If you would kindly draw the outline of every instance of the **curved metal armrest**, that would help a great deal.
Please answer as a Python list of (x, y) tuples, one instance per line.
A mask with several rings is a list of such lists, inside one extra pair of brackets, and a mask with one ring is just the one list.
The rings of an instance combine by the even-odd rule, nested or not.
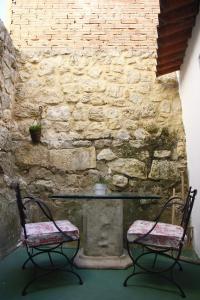
[[(172, 196), (174, 197), (170, 197), (165, 203), (160, 212), (154, 220), (156, 223), (159, 219), (160, 220), (161, 217), (165, 210), (173, 205), (178, 205), (183, 208), (184, 208), (184, 204), (182, 198), (177, 196)], [(178, 201), (179, 200), (181, 201)]]
[(28, 200), (24, 202), (24, 207), (25, 205), (31, 202), (38, 205), (38, 206), (44, 214), (54, 225), (60, 233), (61, 233), (70, 240), (71, 240), (70, 236), (69, 236), (64, 232), (62, 230), (56, 223), (56, 221), (54, 219), (50, 209), (49, 208), (45, 202), (40, 199), (32, 196), (26, 196), (28, 197), (24, 197), (23, 200)]
[[(184, 207), (184, 203), (182, 201), (182, 198), (177, 196), (172, 196), (174, 197), (170, 197), (165, 203), (159, 214), (158, 213), (157, 217), (152, 221), (155, 222), (151, 229), (149, 230), (143, 235), (134, 240), (134, 242), (138, 242), (140, 241), (149, 235), (154, 229), (158, 223), (161, 217), (165, 210), (166, 209), (170, 207), (175, 204)], [(177, 201), (179, 200), (181, 200), (181, 201)], [(175, 199), (176, 201), (174, 201)]]

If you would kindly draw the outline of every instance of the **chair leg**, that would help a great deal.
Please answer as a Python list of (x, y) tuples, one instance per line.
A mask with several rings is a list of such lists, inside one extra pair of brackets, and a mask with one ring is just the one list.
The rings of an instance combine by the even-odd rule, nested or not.
[(128, 254), (131, 259), (133, 263), (134, 266), (134, 259), (131, 252), (130, 245), (127, 239), (127, 248)]
[(78, 239), (77, 242), (77, 246), (75, 252), (72, 257), (71, 259), (72, 265), (73, 263), (75, 258), (80, 248), (80, 239)]
[(176, 261), (176, 263), (179, 267), (179, 271), (183, 271), (183, 269), (181, 263), (178, 261)]
[[(40, 255), (41, 254), (47, 253), (50, 262), (53, 267), (54, 264), (51, 255), (53, 253), (58, 254), (64, 256), (68, 264), (71, 266), (73, 265), (73, 260), (78, 251), (76, 249), (76, 252), (71, 259), (63, 252), (62, 245), (58, 245), (58, 246), (52, 248), (46, 249), (37, 248), (36, 246), (34, 249), (38, 252), (34, 253), (33, 250), (33, 247), (31, 252), (28, 248), (26, 249), (28, 257), (22, 266), (22, 269), (25, 269), (25, 267), (30, 260), (34, 266), (42, 269), (45, 269), (41, 267), (35, 262), (34, 258)], [(59, 251), (55, 249), (59, 249), (57, 248), (61, 247), (61, 250)]]
[(158, 254), (156, 252), (153, 263), (152, 268), (155, 268), (156, 263)]
[[(153, 273), (150, 275), (158, 275), (158, 276), (163, 278), (171, 283), (176, 286), (179, 291), (182, 298), (185, 298), (186, 296), (183, 290), (179, 284), (172, 278), (174, 277), (170, 278), (162, 274), (158, 273)], [(149, 273), (145, 272), (141, 271), (142, 272), (135, 272), (129, 275), (125, 280), (123, 284), (126, 288), (127, 287), (127, 283), (130, 278), (136, 275), (147, 274)]]
[(24, 270), (28, 262), (31, 261), (31, 257), (34, 256), (33, 249), (31, 249), (31, 254), (30, 251), (27, 245), (26, 246), (26, 250), (28, 257), (25, 261), (22, 266), (23, 271)]
[(51, 271), (47, 272), (44, 274), (42, 274), (38, 276), (36, 276), (28, 282), (25, 286), (22, 291), (22, 296), (25, 296), (27, 294), (27, 290), (31, 285), (33, 283), (40, 278), (45, 276), (49, 274), (50, 272)]
[(130, 274), (127, 278), (126, 276), (126, 278), (124, 282), (123, 281), (123, 286), (126, 287), (127, 287), (127, 283), (129, 279), (135, 275), (135, 273)]
[(23, 271), (24, 270), (26, 265), (30, 260), (30, 258), (29, 256), (23, 264), (22, 267)]
[(48, 252), (48, 255), (51, 265), (54, 266), (53, 260), (52, 259), (51, 254), (52, 253)]
[[(140, 254), (135, 260), (133, 257), (130, 249), (129, 242), (127, 247), (129, 255), (131, 258), (133, 262), (133, 269), (132, 273), (128, 276), (126, 278), (123, 283), (123, 286), (127, 287), (127, 283), (129, 279), (136, 275), (147, 274), (155, 275), (160, 277), (163, 278), (171, 283), (176, 286), (177, 289), (179, 290), (181, 297), (185, 298), (186, 296), (182, 288), (174, 279), (174, 274), (173, 272), (177, 264), (179, 266), (179, 270), (182, 271), (182, 267), (180, 263), (177, 259), (173, 258), (172, 258), (174, 261), (171, 266), (161, 271), (156, 271), (155, 267), (158, 255), (162, 255), (166, 256), (165, 254), (152, 252), (148, 252)], [(138, 261), (139, 261), (141, 257), (142, 257), (149, 254), (155, 255), (154, 258), (153, 262), (152, 267), (151, 269), (146, 269), (148, 268), (142, 266)], [(136, 266), (143, 270), (142, 271), (136, 272)], [(170, 272), (170, 276), (167, 276), (162, 273), (167, 273), (167, 271), (169, 275), (169, 271)]]
[[(39, 252), (34, 253), (32, 247), (31, 251), (27, 246), (26, 248), (28, 256), (28, 257), (21, 268), (25, 269), (25, 267), (29, 261), (32, 263), (35, 268), (35, 270), (40, 269), (44, 271), (42, 274), (35, 274), (34, 278), (31, 279), (25, 286), (22, 292), (22, 296), (26, 295), (27, 293), (28, 288), (36, 281), (41, 278), (49, 274), (54, 271), (60, 271), (70, 273), (74, 275), (78, 280), (80, 285), (82, 285), (83, 281), (79, 274), (73, 270), (73, 261), (77, 253), (78, 253), (80, 242), (78, 241), (77, 247), (75, 253), (74, 253), (72, 258), (69, 258), (64, 252), (62, 248), (62, 244), (49, 249), (48, 248), (44, 249), (38, 248), (33, 248)], [(35, 260), (35, 258), (41, 254), (45, 254), (45, 252), (48, 257), (50, 262), (50, 266), (48, 267), (44, 267), (38, 264)], [(52, 254), (57, 254), (62, 255), (67, 261), (67, 265), (66, 263), (62, 266), (56, 266), (54, 260), (53, 262)], [(61, 247), (61, 249), (57, 248)], [(66, 267), (69, 266), (69, 268)]]
[[(36, 276), (27, 283), (23, 289), (22, 294), (22, 296), (25, 296), (27, 293), (28, 288), (36, 281), (41, 278), (46, 276), (50, 274), (53, 270), (46, 272), (37, 276)], [(70, 270), (62, 270), (62, 271), (70, 273), (74, 275), (78, 278), (80, 286), (81, 285), (83, 284), (83, 282), (79, 274), (74, 271)]]
[(133, 256), (131, 252), (130, 244), (129, 243), (127, 239), (127, 248), (128, 254), (131, 259), (133, 263), (133, 266), (132, 264), (133, 269), (132, 273), (128, 276), (126, 278), (123, 283), (123, 287), (124, 285), (126, 288), (128, 280), (135, 275), (135, 262)]
[(172, 276), (168, 277), (164, 275), (161, 276), (166, 279), (166, 280), (170, 282), (176, 286), (180, 293), (181, 297), (185, 298), (186, 296), (183, 290), (179, 284), (174, 280), (173, 272), (174, 268), (172, 270), (171, 268), (171, 273), (170, 275)]

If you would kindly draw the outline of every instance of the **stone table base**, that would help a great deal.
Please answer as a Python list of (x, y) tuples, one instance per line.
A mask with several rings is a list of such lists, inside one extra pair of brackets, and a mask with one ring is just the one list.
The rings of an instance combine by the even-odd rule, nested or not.
[(120, 256), (88, 256), (83, 254), (83, 249), (80, 249), (79, 252), (76, 257), (74, 262), (77, 267), (82, 268), (101, 269), (124, 269), (128, 267), (132, 264), (132, 262), (126, 250), (124, 250), (123, 254)]

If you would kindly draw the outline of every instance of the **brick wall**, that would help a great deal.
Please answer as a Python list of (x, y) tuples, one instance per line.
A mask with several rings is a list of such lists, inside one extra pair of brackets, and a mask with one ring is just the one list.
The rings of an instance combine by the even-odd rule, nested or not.
[(30, 1), (24, 0), (12, 0), (11, 11), (11, 34), (16, 46), (21, 48), (28, 47), (68, 47), (77, 49), (82, 48), (108, 48), (106, 47), (130, 48), (146, 50), (155, 50), (157, 16), (159, 9), (159, 0), (34, 0)]

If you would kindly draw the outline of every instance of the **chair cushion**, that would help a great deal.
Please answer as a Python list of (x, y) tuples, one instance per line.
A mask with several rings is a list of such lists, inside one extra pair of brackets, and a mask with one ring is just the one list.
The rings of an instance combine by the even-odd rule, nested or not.
[(69, 237), (69, 239), (65, 236), (60, 232), (58, 230), (52, 222), (47, 222), (27, 223), (26, 226), (27, 238), (26, 240), (24, 236), (24, 232), (22, 229), (21, 238), (21, 239), (23, 243), (33, 247), (36, 246), (48, 244), (53, 244), (60, 243), (66, 241), (70, 239), (75, 240), (79, 239), (79, 231), (77, 227), (73, 225), (70, 221), (66, 220), (59, 220), (61, 221), (56, 221), (56, 223), (61, 230)]
[[(158, 223), (155, 227), (145, 238), (140, 240), (139, 243), (140, 243), (151, 246), (155, 246), (163, 248), (169, 247), (174, 249), (178, 249), (183, 233), (183, 228), (179, 226), (165, 223)], [(155, 223), (153, 222), (141, 220), (136, 220), (130, 227), (127, 233), (127, 238), (129, 242), (132, 242), (146, 233), (152, 228)]]

